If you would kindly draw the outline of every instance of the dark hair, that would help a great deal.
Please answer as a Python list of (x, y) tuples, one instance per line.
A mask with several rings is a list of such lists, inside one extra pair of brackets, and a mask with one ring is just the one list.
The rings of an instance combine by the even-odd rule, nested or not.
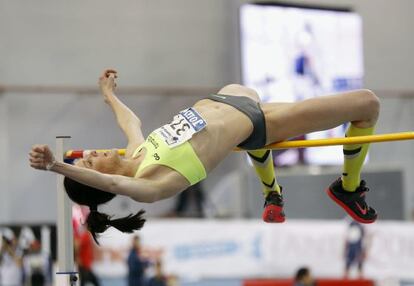
[(300, 281), (311, 272), (309, 270), (307, 267), (302, 267), (298, 269), (295, 276), (295, 281)]
[(12, 241), (8, 238), (6, 236), (2, 235), (2, 239), (4, 243), (4, 244), (9, 245), (13, 244), (12, 243)]
[(125, 217), (111, 220), (112, 216), (97, 211), (98, 205), (106, 203), (115, 197), (115, 194), (114, 194), (97, 189), (78, 182), (67, 177), (64, 177), (64, 185), (66, 192), (71, 200), (81, 205), (89, 206), (90, 210), (91, 210), (86, 221), (88, 230), (92, 235), (96, 243), (99, 244), (97, 240), (98, 235), (96, 234), (106, 231), (110, 226), (114, 227), (122, 232), (131, 233), (135, 230), (141, 229), (146, 221), (142, 217), (145, 211), (141, 209), (140, 211), (135, 214), (131, 214)]

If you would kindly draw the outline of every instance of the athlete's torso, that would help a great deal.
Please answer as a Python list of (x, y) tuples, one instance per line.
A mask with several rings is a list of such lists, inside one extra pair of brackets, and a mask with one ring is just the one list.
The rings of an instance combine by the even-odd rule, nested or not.
[[(139, 177), (144, 170), (152, 166), (165, 166), (177, 172), (187, 179), (190, 184), (193, 185), (206, 178), (207, 174), (205, 169), (190, 143), (184, 138), (179, 136), (188, 136), (192, 131), (189, 123), (179, 116), (177, 116), (172, 123), (162, 126), (151, 133), (147, 138), (144, 143), (137, 148), (134, 155), (145, 149), (145, 157), (141, 162), (136, 172), (135, 177)], [(202, 118), (192, 109), (188, 109), (184, 113), (191, 114), (197, 114), (197, 118)], [(206, 123), (200, 119), (204, 127)], [(187, 132), (183, 131), (187, 128)]]
[[(193, 107), (202, 117), (207, 123), (206, 127), (201, 131), (197, 133), (188, 141), (207, 172), (208, 173), (230, 153), (233, 149), (237, 145), (248, 137), (253, 129), (252, 123), (248, 117), (233, 107), (229, 105), (206, 99), (197, 102)], [(184, 189), (190, 185), (187, 179), (181, 174), (175, 170), (164, 165), (152, 164), (137, 174), (139, 177), (155, 179), (162, 179), (171, 182), (170, 188), (180, 190)], [(146, 156), (145, 148), (139, 152), (138, 156)]]
[(191, 144), (206, 168), (208, 172), (212, 170), (227, 155), (239, 144), (245, 140), (251, 133), (253, 129), (252, 123), (247, 116), (232, 106), (211, 100), (205, 99), (206, 100), (201, 100), (194, 105), (194, 107), (203, 117), (207, 122), (207, 126), (204, 131), (197, 134), (190, 141)]

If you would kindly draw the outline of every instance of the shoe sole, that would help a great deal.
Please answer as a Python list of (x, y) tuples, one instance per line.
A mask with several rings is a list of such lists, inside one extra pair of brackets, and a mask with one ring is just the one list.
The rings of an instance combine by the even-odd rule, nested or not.
[(283, 223), (285, 220), (285, 216), (282, 215), (283, 208), (279, 206), (274, 205), (270, 205), (266, 207), (265, 208), (262, 215), (262, 217), (263, 221), (269, 223)]
[(364, 219), (360, 217), (353, 211), (344, 203), (335, 196), (330, 189), (331, 188), (327, 188), (325, 191), (330, 198), (337, 204), (343, 208), (353, 219), (361, 223), (367, 224), (375, 222), (378, 216), (376, 214), (375, 218), (374, 218), (370, 220)]

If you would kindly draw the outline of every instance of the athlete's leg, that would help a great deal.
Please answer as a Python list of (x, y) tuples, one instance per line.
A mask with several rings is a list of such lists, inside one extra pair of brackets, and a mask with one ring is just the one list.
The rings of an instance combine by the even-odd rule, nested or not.
[[(268, 222), (283, 222), (285, 219), (282, 211), (283, 203), (281, 195), (281, 189), (276, 179), (275, 174), (272, 150), (253, 150), (251, 151), (247, 151), (255, 170), (262, 184), (263, 190), (263, 194), (266, 200), (265, 205), (265, 210), (263, 214), (263, 219)], [(246, 96), (260, 103), (260, 98), (254, 90), (237, 84), (232, 84), (226, 86), (219, 91), (219, 94), (238, 96)]]
[[(280, 189), (275, 177), (274, 167), (272, 154), (271, 150), (253, 150), (247, 152), (252, 162), (256, 172), (260, 179), (262, 183), (263, 189), (263, 193), (266, 198), (270, 191), (277, 191), (280, 195)], [(219, 94), (238, 96), (245, 96), (250, 98), (257, 102), (260, 102), (260, 98), (257, 93), (253, 90), (244, 86), (236, 84), (232, 84), (224, 87), (219, 91)]]
[(368, 90), (359, 90), (355, 91), (342, 93), (335, 95), (318, 97), (294, 103), (266, 103), (262, 104), (262, 108), (265, 114), (267, 131), (267, 143), (282, 141), (291, 138), (316, 131), (326, 130), (340, 125), (344, 123), (351, 122), (355, 127), (363, 129), (373, 127), (377, 120), (379, 112), (379, 101), (375, 94)]
[[(347, 137), (369, 135), (373, 134), (379, 111), (379, 101), (373, 93), (367, 90), (359, 90), (334, 96), (320, 97), (307, 100), (292, 105), (281, 113), (291, 113), (284, 119), (285, 123), (290, 128), (275, 128), (270, 134), (276, 137), (271, 139), (277, 140), (281, 135), (283, 139), (310, 132), (327, 129), (337, 126), (346, 122), (351, 122), (346, 133)], [(356, 145), (344, 145), (344, 151), (345, 159), (342, 179), (344, 188), (349, 191), (355, 191), (360, 183), (360, 173), (370, 144), (358, 144)], [(285, 120), (290, 120), (290, 124)]]
[[(369, 135), (373, 133), (375, 124), (377, 120), (379, 112), (379, 100), (370, 90), (358, 90), (331, 96), (325, 96), (309, 99), (301, 102), (281, 105), (279, 104), (268, 104), (263, 107), (266, 117), (268, 136), (269, 141), (281, 141), (292, 137), (311, 132), (332, 128), (347, 122), (351, 122), (346, 133), (347, 136), (354, 136)], [(340, 205), (355, 219), (361, 222), (367, 223), (372, 222), (376, 219), (377, 215), (375, 211), (367, 206), (363, 197), (367, 189), (364, 182), (360, 180), (360, 174), (364, 160), (368, 150), (369, 144), (361, 144), (359, 145), (349, 145), (344, 147), (344, 156), (345, 154), (343, 178), (334, 182), (328, 190), (328, 194)], [(342, 196), (342, 192), (356, 192), (351, 196)]]

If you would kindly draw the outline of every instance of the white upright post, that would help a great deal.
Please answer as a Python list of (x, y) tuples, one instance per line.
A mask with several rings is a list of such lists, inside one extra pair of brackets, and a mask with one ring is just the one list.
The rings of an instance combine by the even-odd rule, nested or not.
[[(56, 274), (56, 285), (63, 286), (72, 286), (76, 285), (76, 281), (78, 280), (77, 273), (74, 266), (74, 253), (73, 240), (72, 217), (72, 205), (68, 197), (65, 192), (63, 184), (63, 176), (58, 173), (57, 177), (57, 250), (58, 268)], [(63, 162), (64, 156), (64, 140), (70, 138), (70, 136), (56, 136), (56, 159)]]

